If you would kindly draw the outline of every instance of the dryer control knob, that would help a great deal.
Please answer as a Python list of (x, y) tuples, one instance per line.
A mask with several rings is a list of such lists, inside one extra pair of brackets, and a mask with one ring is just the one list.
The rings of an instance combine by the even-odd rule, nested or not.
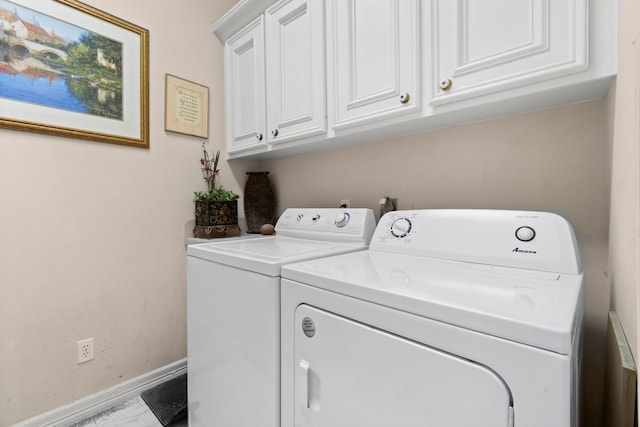
[(343, 212), (339, 214), (336, 217), (334, 222), (336, 226), (341, 228), (345, 226), (349, 223), (350, 218), (350, 214), (347, 212)]
[(517, 239), (524, 242), (528, 242), (534, 239), (536, 235), (535, 231), (533, 228), (526, 226), (522, 226), (517, 229), (515, 233)]
[(399, 218), (394, 221), (391, 226), (391, 234), (396, 237), (402, 238), (408, 235), (411, 230), (412, 226), (411, 221), (407, 218)]

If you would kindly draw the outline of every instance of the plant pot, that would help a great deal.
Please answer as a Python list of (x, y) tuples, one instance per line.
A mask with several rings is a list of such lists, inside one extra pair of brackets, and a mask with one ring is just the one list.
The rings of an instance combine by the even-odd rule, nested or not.
[(195, 201), (195, 216), (196, 224), (194, 228), (194, 236), (198, 238), (204, 238), (208, 239), (222, 237), (240, 236), (240, 229), (238, 225), (238, 213), (237, 200), (231, 201)]
[(236, 225), (238, 224), (238, 213), (237, 200), (231, 201), (196, 201), (195, 205), (196, 225), (201, 226), (213, 226)]

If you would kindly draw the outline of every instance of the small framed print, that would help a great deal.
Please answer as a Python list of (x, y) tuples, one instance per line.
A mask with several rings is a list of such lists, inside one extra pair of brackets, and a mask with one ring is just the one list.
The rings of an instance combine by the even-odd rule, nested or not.
[(208, 87), (168, 74), (166, 74), (165, 99), (165, 130), (204, 138), (208, 138), (208, 116), (209, 94)]

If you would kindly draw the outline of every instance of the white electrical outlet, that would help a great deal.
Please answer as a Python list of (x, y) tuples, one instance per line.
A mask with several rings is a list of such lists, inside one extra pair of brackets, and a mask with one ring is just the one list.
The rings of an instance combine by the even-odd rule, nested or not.
[(94, 337), (83, 340), (77, 342), (78, 356), (78, 364), (86, 362), (94, 359)]
[(343, 208), (350, 208), (350, 200), (348, 199), (343, 199), (341, 200), (340, 201), (340, 207)]

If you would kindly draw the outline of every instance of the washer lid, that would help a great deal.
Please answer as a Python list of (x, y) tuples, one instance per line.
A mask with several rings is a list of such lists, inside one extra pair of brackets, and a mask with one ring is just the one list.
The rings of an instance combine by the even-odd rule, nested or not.
[(275, 277), (280, 275), (280, 268), (284, 264), (366, 249), (365, 245), (359, 245), (293, 238), (278, 236), (272, 236), (257, 239), (226, 241), (219, 241), (188, 246), (188, 255), (218, 263), (266, 275)]
[(582, 274), (574, 275), (527, 270), (455, 261), (433, 259), (402, 254), (385, 253), (369, 250), (323, 259), (283, 266), (282, 277), (327, 290), (502, 338), (563, 354), (570, 354), (575, 329), (581, 321), (583, 310)]

